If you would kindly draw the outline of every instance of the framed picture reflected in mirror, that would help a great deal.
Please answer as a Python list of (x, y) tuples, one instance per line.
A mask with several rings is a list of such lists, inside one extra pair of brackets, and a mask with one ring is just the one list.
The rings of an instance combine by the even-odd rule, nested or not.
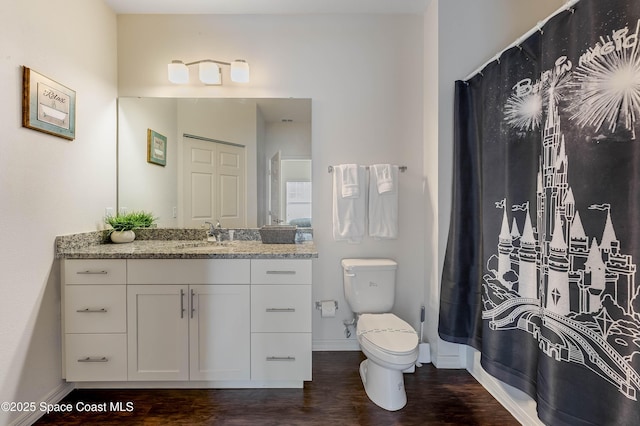
[(165, 166), (166, 164), (167, 142), (167, 137), (160, 134), (156, 132), (151, 129), (147, 129), (147, 162), (158, 165)]

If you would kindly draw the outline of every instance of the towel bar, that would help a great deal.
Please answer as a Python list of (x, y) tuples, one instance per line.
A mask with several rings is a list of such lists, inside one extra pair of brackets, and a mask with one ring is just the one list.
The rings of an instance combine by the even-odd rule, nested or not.
[[(407, 169), (407, 166), (399, 166), (399, 171), (404, 173)], [(330, 165), (329, 167), (328, 165), (328, 173), (332, 173), (334, 171), (334, 167)], [(364, 167), (368, 170), (369, 168), (369, 166)]]

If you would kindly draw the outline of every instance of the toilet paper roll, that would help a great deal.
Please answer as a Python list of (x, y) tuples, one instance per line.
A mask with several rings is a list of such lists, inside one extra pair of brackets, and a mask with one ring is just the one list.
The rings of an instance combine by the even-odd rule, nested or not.
[(334, 300), (330, 300), (326, 301), (322, 301), (321, 304), (321, 317), (335, 317), (336, 308), (336, 304)]

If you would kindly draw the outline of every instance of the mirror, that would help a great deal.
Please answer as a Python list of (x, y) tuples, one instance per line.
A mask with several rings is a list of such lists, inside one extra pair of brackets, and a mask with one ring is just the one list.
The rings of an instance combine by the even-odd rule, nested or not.
[(295, 224), (299, 226), (311, 226), (311, 99), (288, 99), (134, 98), (123, 97), (118, 99), (118, 116), (117, 207), (119, 212), (146, 210), (158, 216), (158, 227), (201, 227), (205, 221), (220, 222), (224, 228), (251, 228), (271, 224)]

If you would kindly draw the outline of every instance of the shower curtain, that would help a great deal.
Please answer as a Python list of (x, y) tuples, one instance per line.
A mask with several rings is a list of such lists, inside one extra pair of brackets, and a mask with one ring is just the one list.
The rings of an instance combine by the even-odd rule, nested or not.
[(473, 346), (480, 351), (482, 368), (497, 378), (526, 392), (536, 400), (539, 418), (548, 425), (639, 425), (640, 421), (640, 286), (635, 274), (640, 256), (640, 135), (636, 135), (640, 125), (640, 2), (636, 0), (582, 0), (550, 19), (522, 43), (511, 48), (469, 80), (456, 82), (456, 107), (453, 200), (449, 237), (442, 278), (439, 334), (444, 340)]

